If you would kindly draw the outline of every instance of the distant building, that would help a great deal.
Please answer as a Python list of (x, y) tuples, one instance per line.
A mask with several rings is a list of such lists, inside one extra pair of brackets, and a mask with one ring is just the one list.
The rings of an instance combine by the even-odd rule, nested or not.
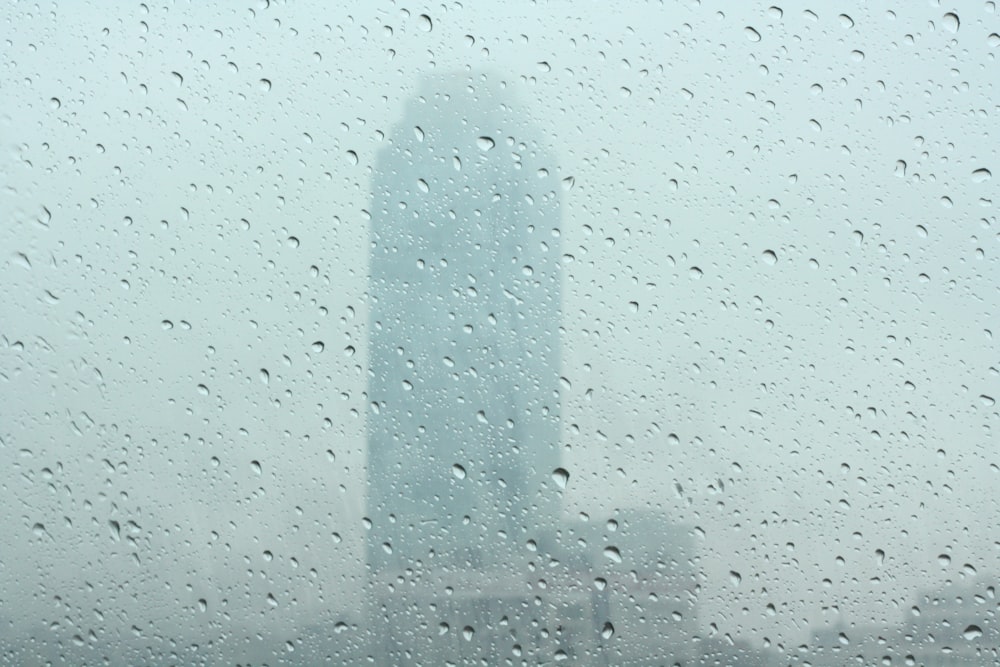
[(809, 644), (811, 663), (819, 667), (853, 664), (906, 665), (913, 667), (965, 667), (1000, 664), (1000, 609), (994, 580), (981, 579), (969, 583), (948, 586), (935, 590), (918, 594), (901, 623), (893, 626), (857, 626), (846, 623), (815, 631)]
[(616, 648), (619, 657), (610, 664), (625, 665), (689, 665), (699, 653), (699, 647), (695, 640), (698, 633), (696, 558), (694, 543), (690, 527), (671, 523), (666, 515), (660, 512), (636, 509), (628, 509), (617, 512), (602, 532), (599, 549), (614, 556), (603, 560), (612, 566), (607, 568), (610, 588), (610, 614), (618, 633)]
[(367, 497), (370, 634), (375, 662), (394, 665), (489, 664), (518, 654), (535, 663), (531, 652), (558, 639), (546, 620), (549, 608), (536, 602), (539, 572), (532, 572), (530, 543), (542, 541), (557, 528), (564, 477), (559, 469), (560, 405), (560, 188), (555, 166), (497, 76), (462, 74), (425, 81), (408, 105), (403, 119), (390, 131), (375, 166), (371, 215)]
[(898, 647), (918, 665), (929, 667), (943, 667), (1000, 664), (1000, 602), (997, 597), (996, 580), (981, 579), (973, 583), (950, 586), (919, 594), (901, 629)]

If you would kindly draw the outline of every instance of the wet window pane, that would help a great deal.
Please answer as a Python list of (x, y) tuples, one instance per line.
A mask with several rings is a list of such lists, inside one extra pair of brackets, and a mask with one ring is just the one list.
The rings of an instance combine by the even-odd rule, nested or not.
[(997, 348), (996, 74), (1000, 27), (994, 2), (828, 7), (662, 3), (246, 3), (12, 4), (4, 10), (6, 74), (0, 112), (4, 300), (0, 301), (0, 531), (0, 665), (846, 665), (985, 665), (1000, 662), (997, 396), (1000, 391)]

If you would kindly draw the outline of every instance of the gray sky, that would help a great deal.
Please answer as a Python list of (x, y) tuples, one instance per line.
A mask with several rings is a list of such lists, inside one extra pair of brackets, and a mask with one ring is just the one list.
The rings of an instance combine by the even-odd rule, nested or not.
[(894, 622), (910, 605), (914, 591), (1000, 570), (997, 439), (997, 242), (995, 198), (997, 17), (991, 2), (837, 11), (641, 3), (546, 3), (406, 5), (355, 2), (340, 5), (132, 6), (114, 11), (78, 4), (8, 6), (1, 130), (3, 269), (0, 460), (4, 464), (0, 604), (21, 628), (72, 620), (79, 628), (98, 627), (93, 607), (129, 626), (212, 635), (216, 626), (286, 629), (356, 610), (364, 581), (362, 544), (368, 215), (374, 157), (425, 73), (471, 68), (500, 72), (556, 156), (563, 193), (564, 463), (571, 474), (565, 510), (603, 521), (620, 508), (648, 505), (699, 529), (702, 629), (795, 645), (836, 606), (848, 622)]

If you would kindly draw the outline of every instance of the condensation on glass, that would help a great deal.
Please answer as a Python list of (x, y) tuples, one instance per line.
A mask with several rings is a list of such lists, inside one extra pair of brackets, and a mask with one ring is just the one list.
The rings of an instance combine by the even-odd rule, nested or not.
[(994, 2), (900, 6), (723, 6), (649, 2), (610, 7), (572, 3), (286, 5), (268, 1), (232, 5), (13, 3), (3, 11), (6, 74), (0, 112), (4, 300), (0, 301), (0, 535), (0, 664), (473, 665), (985, 665), (1000, 662), (997, 421), (1000, 363), (997, 358), (996, 69), (1000, 28)]

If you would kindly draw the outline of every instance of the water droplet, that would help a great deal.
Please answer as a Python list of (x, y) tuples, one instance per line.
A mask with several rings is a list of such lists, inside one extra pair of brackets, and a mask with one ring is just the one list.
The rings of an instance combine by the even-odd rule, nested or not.
[(261, 91), (266, 92), (270, 91), (272, 86), (271, 81), (265, 78), (261, 78), (259, 82), (258, 86)]
[(951, 33), (957, 33), (960, 27), (960, 20), (957, 14), (950, 11), (943, 16), (942, 21), (945, 30)]
[(204, 599), (199, 599), (198, 601), (198, 605), (199, 611), (204, 612), (208, 611), (207, 610), (207, 601)]
[(350, 357), (354, 355), (356, 350), (355, 350), (354, 346), (349, 345), (345, 347), (344, 352), (345, 356)]
[(606, 640), (612, 638), (615, 632), (614, 627), (611, 622), (605, 622), (601, 634), (602, 638)]
[(992, 175), (990, 170), (985, 168), (975, 169), (972, 174), (972, 178), (973, 182), (978, 183), (982, 183), (987, 181), (991, 179)]
[(285, 244), (290, 248), (299, 248), (300, 242), (298, 238), (294, 236), (289, 236)]
[(432, 31), (433, 27), (433, 23), (431, 18), (426, 14), (421, 14), (418, 18), (418, 24), (421, 30), (428, 32)]
[(474, 628), (471, 626), (465, 626), (462, 631), (463, 637), (466, 641), (470, 641), (473, 639), (475, 632)]
[(607, 580), (602, 577), (597, 577), (594, 581), (594, 587), (599, 591), (603, 591), (607, 586)]
[(985, 407), (993, 407), (995, 404), (995, 399), (992, 397), (984, 394), (979, 396), (980, 400)]
[(455, 477), (460, 480), (465, 479), (467, 475), (465, 468), (461, 465), (456, 463), (452, 467), (452, 472)]
[(486, 151), (491, 150), (495, 145), (495, 141), (491, 138), (487, 136), (482, 136), (477, 139), (477, 145), (481, 150)]
[(697, 280), (702, 278), (704, 272), (700, 268), (696, 266), (692, 266), (689, 270), (689, 278)]
[(740, 573), (735, 571), (730, 571), (729, 573), (730, 579), (730, 583), (734, 586), (739, 586), (742, 581), (742, 577)]
[(261, 368), (259, 372), (259, 377), (261, 382), (266, 385), (269, 384), (269, 373), (267, 369)]
[(161, 323), (161, 328), (164, 330), (169, 330), (173, 329), (174, 325), (173, 324), (170, 320), (163, 320)]
[(754, 42), (761, 42), (761, 35), (757, 30), (750, 26), (746, 26), (744, 29), (744, 33), (749, 41)]
[(764, 263), (773, 266), (777, 261), (777, 257), (775, 252), (769, 249), (764, 251), (762, 255), (762, 259)]
[(552, 473), (552, 478), (556, 484), (561, 489), (565, 489), (568, 482), (569, 476), (568, 471), (561, 467), (555, 469)]
[(61, 102), (58, 98), (54, 97), (53, 96), (50, 100), (50, 105), (52, 109), (59, 109), (61, 106)]
[(851, 17), (845, 14), (840, 14), (838, 18), (839, 18), (842, 27), (849, 29), (854, 27), (855, 23)]
[(603, 555), (608, 559), (615, 563), (622, 563), (622, 557), (620, 552), (618, 548), (613, 546), (609, 546), (604, 548)]
[(570, 176), (562, 179), (561, 183), (564, 191), (569, 191), (574, 187), (575, 183), (575, 177)]
[(262, 475), (262, 467), (259, 461), (255, 460), (251, 460), (251, 468), (253, 472), (257, 475)]
[(940, 554), (938, 557), (938, 562), (941, 567), (948, 567), (951, 562), (951, 557), (946, 554)]
[(982, 629), (978, 626), (974, 624), (967, 626), (963, 632), (964, 639), (969, 640), (974, 640), (982, 637), (983, 633)]
[(204, 396), (209, 396), (210, 392), (206, 385), (202, 384), (197, 385), (197, 387), (198, 393)]
[(323, 352), (325, 348), (325, 344), (321, 341), (314, 341), (311, 346), (313, 352), (318, 353)]

